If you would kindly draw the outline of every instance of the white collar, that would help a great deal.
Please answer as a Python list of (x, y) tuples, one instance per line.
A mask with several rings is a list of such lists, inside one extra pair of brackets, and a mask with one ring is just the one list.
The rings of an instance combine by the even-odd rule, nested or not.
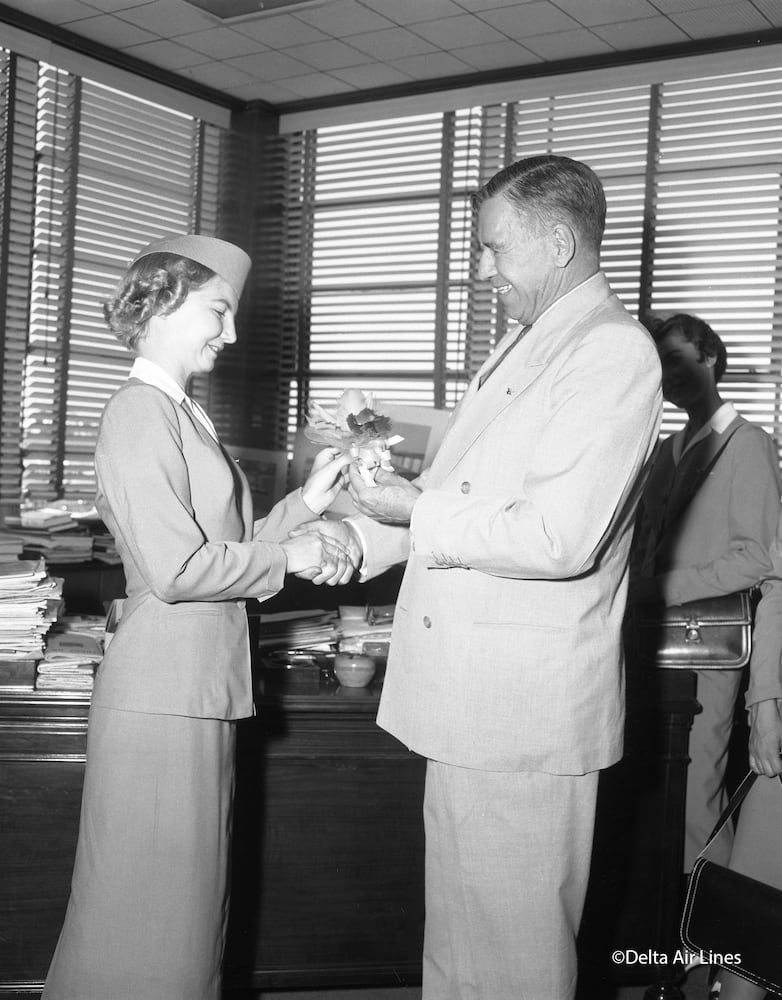
[(726, 402), (720, 407), (703, 426), (694, 434), (685, 447), (683, 445), (686, 427), (676, 435), (673, 444), (674, 460), (678, 462), (682, 455), (688, 451), (697, 443), (713, 432), (722, 435), (737, 417), (738, 413), (731, 402)]
[(179, 384), (161, 367), (156, 363), (146, 358), (140, 356), (135, 358), (128, 377), (137, 379), (160, 389), (170, 396), (177, 404), (182, 404), (186, 394)]
[(137, 379), (162, 390), (178, 405), (185, 405), (207, 431), (215, 441), (219, 441), (217, 433), (213, 423), (206, 412), (195, 400), (188, 396), (181, 387), (162, 367), (148, 359), (139, 356), (135, 358), (128, 377)]

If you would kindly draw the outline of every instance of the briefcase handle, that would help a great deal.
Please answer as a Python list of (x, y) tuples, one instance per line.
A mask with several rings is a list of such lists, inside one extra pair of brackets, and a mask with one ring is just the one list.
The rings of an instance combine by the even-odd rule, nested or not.
[[(703, 857), (716, 839), (730, 818), (746, 797), (759, 775), (750, 770), (733, 793), (709, 837), (704, 847), (699, 854), (698, 858)], [(779, 780), (782, 785), (782, 775), (778, 775)]]

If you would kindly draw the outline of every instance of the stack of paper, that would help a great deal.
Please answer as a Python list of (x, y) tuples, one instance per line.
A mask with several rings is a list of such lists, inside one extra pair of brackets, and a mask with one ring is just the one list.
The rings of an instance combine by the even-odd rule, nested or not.
[(260, 615), (260, 629), (259, 646), (263, 649), (317, 649), (326, 650), (333, 646), (338, 637), (337, 627), (338, 615), (336, 611), (327, 611), (319, 609), (312, 609), (264, 614)]
[(62, 592), (63, 581), (49, 576), (43, 559), (33, 560), (19, 560), (0, 564), (0, 659), (10, 660), (25, 659), (40, 659), (43, 655), (43, 638), (63, 609)]
[(344, 606), (340, 608), (339, 638), (339, 650), (345, 652), (366, 653), (377, 656), (387, 656), (393, 621), (394, 605), (387, 605), (382, 607), (361, 609), (356, 607)]
[(106, 621), (105, 615), (63, 615), (55, 624), (48, 635), (43, 659), (38, 663), (35, 683), (36, 689), (88, 691), (92, 689), (95, 674), (103, 656)]

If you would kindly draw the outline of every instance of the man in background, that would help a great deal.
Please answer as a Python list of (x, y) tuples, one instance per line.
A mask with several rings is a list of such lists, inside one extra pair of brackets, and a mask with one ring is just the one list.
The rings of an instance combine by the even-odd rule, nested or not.
[(576, 939), (588, 879), (599, 771), (621, 757), (624, 713), (623, 666), (620, 633), (625, 604), (628, 553), (639, 477), (656, 439), (661, 412), (659, 363), (651, 339), (612, 292), (598, 262), (606, 214), (601, 182), (589, 167), (566, 157), (545, 155), (523, 160), (499, 172), (476, 196), (481, 254), (478, 278), (491, 282), (505, 311), (517, 321), (465, 392), (431, 467), (416, 484), (382, 470), (372, 487), (351, 467), (349, 492), (365, 517), (326, 523), (326, 530), (353, 532), (352, 556), (368, 578), (405, 559), (407, 566), (397, 603), (378, 724), (428, 760), (424, 808), (426, 839), (426, 923), (423, 962), (423, 1000), (569, 1000), (576, 990)]
[[(676, 604), (729, 594), (757, 585), (771, 570), (769, 549), (774, 537), (780, 509), (778, 462), (773, 440), (761, 427), (742, 418), (731, 403), (724, 401), (717, 389), (728, 365), (725, 344), (706, 322), (689, 314), (674, 314), (652, 331), (663, 368), (663, 397), (688, 413), (685, 428), (665, 440), (656, 453), (639, 510), (638, 529), (633, 552), (632, 604)], [(701, 707), (690, 732), (685, 825), (685, 871), (689, 872), (726, 804), (725, 773), (742, 670), (697, 669), (697, 699)], [(732, 845), (732, 828), (725, 831), (715, 848), (723, 853), (718, 863), (727, 864)]]

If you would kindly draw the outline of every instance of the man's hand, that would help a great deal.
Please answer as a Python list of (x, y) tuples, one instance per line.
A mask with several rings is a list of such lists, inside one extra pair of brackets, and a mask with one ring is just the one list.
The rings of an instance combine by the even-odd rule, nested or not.
[(347, 553), (353, 566), (359, 568), (363, 559), (363, 552), (358, 535), (342, 520), (319, 519), (306, 522), (289, 532), (289, 537), (293, 538), (312, 533), (333, 539), (342, 546)]
[(355, 506), (362, 513), (378, 521), (385, 523), (406, 525), (410, 523), (414, 505), (422, 492), (402, 476), (381, 469), (377, 469), (374, 486), (366, 486), (355, 462), (349, 468), (348, 491)]

